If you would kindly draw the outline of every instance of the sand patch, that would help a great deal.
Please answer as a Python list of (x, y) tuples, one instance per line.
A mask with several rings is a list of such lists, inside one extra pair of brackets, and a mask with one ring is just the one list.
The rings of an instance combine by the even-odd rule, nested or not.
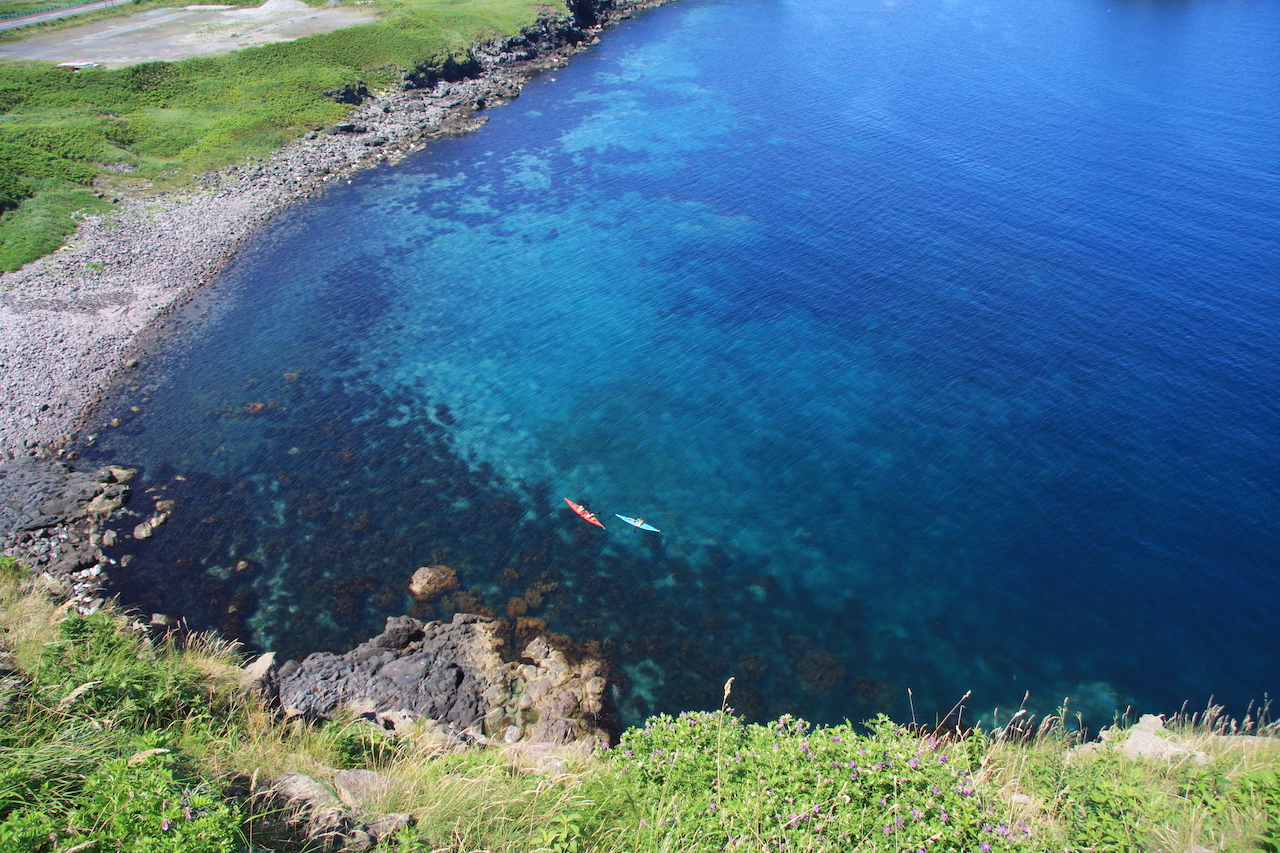
[(339, 6), (312, 7), (299, 0), (269, 0), (260, 7), (251, 8), (205, 5), (148, 10), (125, 18), (93, 23), (0, 46), (0, 59), (65, 62), (95, 62), (112, 69), (149, 61), (169, 61), (228, 52), (242, 48), (295, 39), (374, 21), (377, 15), (367, 8), (357, 9)]

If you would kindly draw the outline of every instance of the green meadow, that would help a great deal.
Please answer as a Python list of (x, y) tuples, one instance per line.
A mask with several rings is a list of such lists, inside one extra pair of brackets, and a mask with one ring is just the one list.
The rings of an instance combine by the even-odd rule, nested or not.
[(379, 22), (212, 57), (148, 63), (120, 69), (89, 69), (73, 72), (45, 63), (0, 63), (0, 270), (12, 270), (59, 247), (75, 227), (77, 211), (103, 209), (111, 204), (95, 197), (95, 190), (112, 196), (143, 189), (179, 187), (203, 172), (267, 153), (292, 138), (340, 119), (351, 109), (324, 96), (324, 92), (361, 81), (374, 90), (396, 85), (406, 69), (441, 66), (449, 58), (463, 58), (471, 44), (490, 36), (515, 33), (535, 21), (542, 6), (527, 0), (378, 0)]

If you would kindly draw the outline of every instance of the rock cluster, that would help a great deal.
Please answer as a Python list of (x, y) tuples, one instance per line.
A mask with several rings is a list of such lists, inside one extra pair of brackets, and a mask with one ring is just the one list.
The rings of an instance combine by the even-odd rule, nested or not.
[(67, 247), (0, 279), (0, 458), (36, 455), (64, 445), (85, 423), (91, 406), (121, 370), (135, 365), (140, 335), (184, 298), (214, 278), (243, 240), (292, 202), (320, 192), (327, 184), (379, 163), (395, 162), (433, 137), (465, 132), (484, 123), (475, 112), (515, 98), (526, 80), (538, 70), (562, 66), (570, 55), (596, 40), (601, 28), (664, 0), (577, 0), (561, 14), (550, 14), (518, 36), (477, 45), (468, 61), (408, 71), (400, 90), (371, 95), (358, 85), (333, 96), (348, 102), (363, 102), (342, 125), (312, 132), (271, 155), (206, 175), (197, 190), (119, 199), (111, 216), (87, 215)]
[(1194, 765), (1202, 765), (1208, 762), (1209, 755), (1184, 743), (1165, 727), (1163, 717), (1145, 713), (1138, 722), (1126, 730), (1110, 729), (1102, 731), (1101, 741), (1084, 744), (1076, 748), (1077, 753), (1100, 749), (1103, 743), (1116, 742), (1119, 737), (1123, 737), (1119, 750), (1124, 757), (1133, 760), (1146, 759), (1164, 761), (1190, 760)]
[(504, 622), (470, 614), (456, 614), (450, 622), (422, 622), (407, 616), (388, 619), (384, 632), (343, 655), (316, 652), (300, 662), (287, 662), (278, 670), (279, 700), (286, 713), (331, 719), (343, 707), (365, 713), (391, 729), (405, 719), (432, 720), (453, 737), (463, 741), (515, 745), (534, 753), (568, 746), (588, 752), (607, 742), (608, 734), (602, 724), (606, 686), (604, 662), (590, 657), (572, 663), (543, 638), (536, 638), (522, 650), (521, 660), (508, 660)]
[[(602, 724), (606, 685), (603, 661), (588, 657), (573, 664), (544, 638), (536, 638), (523, 649), (522, 660), (506, 660), (506, 625), (501, 620), (459, 613), (449, 622), (422, 622), (407, 616), (388, 618), (384, 632), (344, 654), (317, 653), (274, 669), (272, 655), (265, 655), (246, 671), (246, 678), (277, 698), (285, 713), (329, 720), (343, 709), (359, 714), (382, 729), (397, 732), (414, 723), (434, 729), (444, 742), (460, 747), (469, 743), (496, 746), (530, 759), (543, 773), (563, 770), (562, 751), (591, 752), (608, 742)], [(268, 784), (262, 792), (289, 813), (298, 833), (323, 850), (364, 851), (411, 821), (409, 814), (378, 814), (375, 808), (400, 785), (396, 780), (365, 770), (347, 770), (334, 774), (334, 793), (311, 777), (291, 772)]]

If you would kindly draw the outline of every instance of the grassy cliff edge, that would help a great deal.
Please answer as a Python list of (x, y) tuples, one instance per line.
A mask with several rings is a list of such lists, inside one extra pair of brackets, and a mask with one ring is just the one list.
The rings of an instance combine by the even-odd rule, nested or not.
[(248, 851), (333, 849), (330, 840), (301, 838), (287, 823), (292, 811), (260, 793), (268, 781), (297, 773), (340, 791), (343, 770), (370, 770), (382, 787), (356, 809), (369, 826), (391, 813), (409, 824), (375, 842), (384, 851), (936, 850), (1015, 851), (1106, 851), (1277, 850), (1280, 843), (1280, 743), (1274, 723), (1225, 720), (1213, 712), (1110, 729), (1088, 744), (1056, 718), (1033, 722), (1021, 717), (997, 731), (902, 725), (881, 717), (863, 725), (816, 726), (791, 718), (749, 725), (733, 714), (730, 683), (721, 710), (653, 718), (595, 756), (561, 755), (549, 764), (498, 746), (458, 747), (425, 723), (391, 736), (354, 715), (323, 724), (283, 716), (267, 697), (248, 686), (238, 649), (212, 636), (160, 637), (116, 607), (85, 616), (61, 604), (15, 560), (0, 559), (0, 664), (0, 850)]

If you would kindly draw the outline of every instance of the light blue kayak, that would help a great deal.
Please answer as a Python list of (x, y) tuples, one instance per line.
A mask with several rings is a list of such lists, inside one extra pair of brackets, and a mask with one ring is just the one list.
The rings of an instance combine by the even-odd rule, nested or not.
[(647, 523), (641, 518), (634, 518), (615, 513), (616, 516), (634, 526), (644, 530), (655, 532), (660, 532), (659, 529)]

